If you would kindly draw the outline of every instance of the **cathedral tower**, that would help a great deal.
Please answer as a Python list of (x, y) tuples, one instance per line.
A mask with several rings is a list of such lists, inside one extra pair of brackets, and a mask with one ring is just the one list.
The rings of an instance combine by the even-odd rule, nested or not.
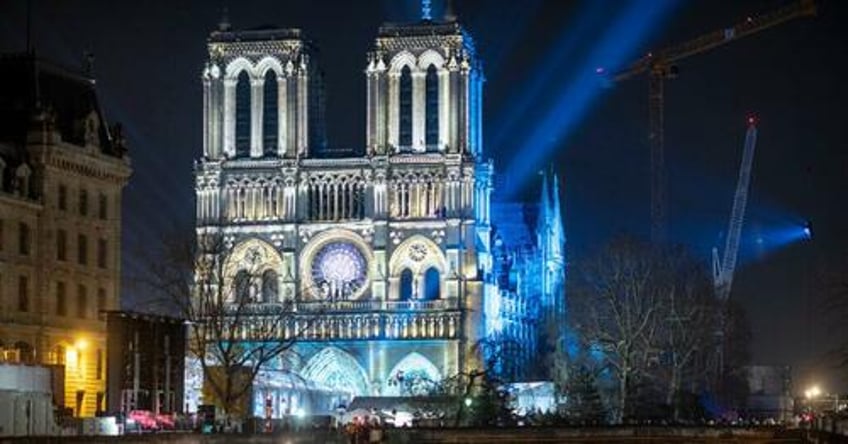
[(271, 157), (295, 158), (308, 156), (311, 149), (319, 149), (324, 145), (323, 102), (320, 73), (314, 60), (315, 49), (311, 43), (304, 39), (299, 29), (264, 29), (233, 32), (228, 27), (212, 33), (208, 42), (209, 60), (202, 74), (204, 106), (204, 157), (211, 159), (255, 159)]
[(415, 24), (386, 24), (380, 28), (374, 49), (368, 56), (368, 64), (365, 71), (367, 79), (367, 146), (370, 153), (380, 154), (433, 152), (481, 156), (482, 146), (481, 118), (483, 73), (472, 39), (456, 21), (438, 22), (426, 20)]

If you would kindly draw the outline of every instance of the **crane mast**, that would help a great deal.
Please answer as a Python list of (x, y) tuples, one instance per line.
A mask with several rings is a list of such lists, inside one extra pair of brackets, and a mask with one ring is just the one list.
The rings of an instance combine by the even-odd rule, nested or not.
[(757, 137), (756, 121), (751, 117), (748, 122), (748, 128), (746, 134), (742, 160), (731, 212), (723, 255), (720, 261), (717, 249), (713, 248), (713, 275), (716, 294), (721, 301), (725, 301), (729, 296), (735, 270), (741, 237), (741, 232), (744, 222), (754, 154)]

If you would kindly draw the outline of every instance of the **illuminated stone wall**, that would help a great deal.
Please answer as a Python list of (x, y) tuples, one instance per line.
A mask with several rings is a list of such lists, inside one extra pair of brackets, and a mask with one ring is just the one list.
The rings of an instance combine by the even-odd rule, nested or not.
[[(297, 345), (297, 359), (285, 359), (263, 371), (254, 394), (257, 410), (269, 399), (277, 413), (302, 409), (325, 411), (355, 395), (407, 395), (423, 392), (433, 381), (483, 366), (478, 345), (487, 335), (486, 303), (501, 294), (493, 268), (491, 223), (492, 162), (483, 156), (481, 110), (483, 74), (472, 39), (457, 22), (428, 22), (403, 25), (382, 25), (365, 67), (367, 89), (365, 147), (359, 154), (327, 155), (305, 127), (315, 124), (308, 95), (321, 90), (314, 75), (319, 62), (300, 30), (220, 31), (210, 37), (208, 62), (204, 70), (204, 156), (196, 165), (197, 233), (221, 233), (230, 252), (227, 272), (234, 284), (240, 269), (268, 268), (274, 280), (261, 288), (244, 288), (246, 296), (259, 303), (286, 304), (300, 316), (315, 316)], [(518, 320), (525, 332), (530, 330), (529, 310)], [(277, 77), (277, 91), (267, 88), (268, 72)], [(250, 80), (250, 88), (237, 86), (244, 72)], [(270, 139), (262, 131), (271, 128), (277, 128)], [(294, 329), (283, 328), (281, 334), (287, 337)], [(294, 369), (299, 377), (285, 374)]]

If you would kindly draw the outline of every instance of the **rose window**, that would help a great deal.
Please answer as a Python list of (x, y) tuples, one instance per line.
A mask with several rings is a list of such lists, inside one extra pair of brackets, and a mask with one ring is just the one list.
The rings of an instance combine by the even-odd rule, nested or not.
[(332, 242), (321, 247), (315, 255), (311, 268), (313, 283), (317, 288), (316, 293), (327, 299), (334, 300), (340, 300), (349, 299), (357, 295), (364, 286), (367, 279), (367, 262), (361, 251), (351, 243), (345, 242)]

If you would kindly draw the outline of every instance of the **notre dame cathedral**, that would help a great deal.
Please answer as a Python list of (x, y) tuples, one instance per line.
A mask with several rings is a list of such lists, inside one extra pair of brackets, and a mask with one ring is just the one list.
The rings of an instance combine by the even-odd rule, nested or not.
[(203, 156), (196, 164), (197, 232), (222, 234), (228, 249), (228, 268), (237, 272), (242, 263), (262, 259), (262, 286), (250, 293), (257, 303), (291, 302), (292, 309), (317, 315), (312, 331), (299, 340), (297, 369), (288, 362), (267, 370), (256, 382), (255, 409), (258, 415), (272, 399), (274, 416), (297, 411), (328, 412), (358, 396), (416, 396), (414, 386), (398, 383), (402, 378), (434, 381), (486, 365), (479, 344), (485, 340), (514, 342), (508, 357), (497, 362), (501, 372), (515, 382), (544, 379), (539, 366), (546, 329), (560, 322), (564, 307), (565, 260), (558, 180), (546, 176), (539, 204), (493, 202), (494, 174), (492, 161), (484, 156), (482, 133), (483, 68), (471, 36), (455, 19), (434, 20), (427, 18), (415, 23), (382, 25), (363, 69), (367, 86), (365, 145), (358, 151), (338, 151), (325, 146), (322, 79), (315, 47), (299, 29), (234, 30), (222, 25), (208, 40), (209, 58), (203, 71)]

